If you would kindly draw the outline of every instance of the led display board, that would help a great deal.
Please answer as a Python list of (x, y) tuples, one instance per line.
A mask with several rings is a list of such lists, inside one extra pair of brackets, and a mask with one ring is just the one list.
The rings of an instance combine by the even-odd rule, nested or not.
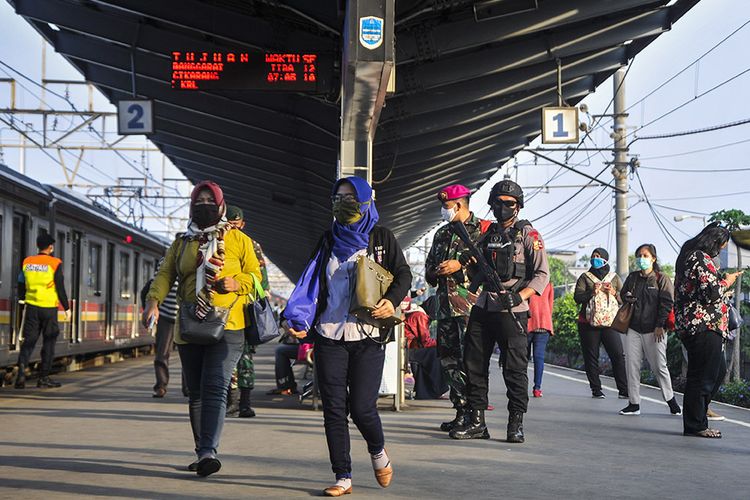
[(293, 91), (317, 93), (327, 92), (332, 72), (332, 57), (310, 52), (256, 52), (224, 50), (220, 51), (171, 51), (171, 84), (173, 89), (184, 90), (248, 90)]

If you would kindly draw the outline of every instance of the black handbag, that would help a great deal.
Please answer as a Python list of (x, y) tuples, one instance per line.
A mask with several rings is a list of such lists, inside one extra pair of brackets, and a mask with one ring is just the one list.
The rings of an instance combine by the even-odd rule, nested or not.
[(264, 290), (258, 278), (253, 274), (254, 289), (256, 294), (255, 300), (245, 306), (245, 336), (246, 342), (250, 345), (256, 346), (270, 341), (278, 337), (281, 334), (278, 323)]
[(728, 335), (728, 340), (733, 340), (736, 336), (736, 331), (741, 327), (743, 323), (743, 319), (740, 313), (733, 302), (728, 302), (728, 327), (727, 331)]
[(180, 336), (183, 341), (193, 344), (202, 345), (209, 345), (217, 343), (223, 338), (230, 310), (237, 300), (236, 298), (229, 308), (225, 308), (213, 306), (203, 320), (197, 319), (195, 315), (195, 304), (181, 302), (179, 312), (179, 326)]

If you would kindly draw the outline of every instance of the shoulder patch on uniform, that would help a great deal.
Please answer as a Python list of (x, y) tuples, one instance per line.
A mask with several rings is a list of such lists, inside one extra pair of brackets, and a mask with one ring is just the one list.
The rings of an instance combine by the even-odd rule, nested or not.
[(538, 251), (543, 250), (544, 246), (539, 233), (537, 230), (532, 228), (527, 235), (533, 240), (532, 242), (533, 250)]

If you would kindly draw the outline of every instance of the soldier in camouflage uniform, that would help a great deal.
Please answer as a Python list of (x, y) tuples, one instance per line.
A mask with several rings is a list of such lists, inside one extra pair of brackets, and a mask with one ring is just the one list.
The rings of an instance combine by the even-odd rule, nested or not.
[[(238, 416), (242, 418), (250, 418), (255, 416), (255, 412), (251, 407), (250, 395), (254, 387), (255, 377), (253, 354), (257, 351), (255, 346), (245, 342), (242, 354), (238, 361), (230, 383), (227, 410), (227, 416)], [(262, 278), (261, 284), (264, 290), (269, 293), (268, 273), (261, 246), (257, 241), (253, 240), (254, 250), (259, 261)], [(227, 208), (227, 221), (238, 230), (244, 229), (245, 223), (241, 209), (230, 204)]]
[[(441, 362), (445, 379), (450, 388), (450, 399), (456, 411), (455, 419), (441, 424), (441, 430), (448, 432), (455, 426), (462, 423), (468, 411), (466, 396), (466, 376), (463, 365), (462, 345), (467, 321), (472, 306), (476, 301), (477, 296), (468, 291), (469, 283), (465, 268), (456, 258), (466, 250), (464, 243), (451, 231), (450, 224), (444, 224), (436, 233), (426, 261), (426, 279), (429, 284), (437, 287), (435, 306), (436, 310), (427, 312), (437, 321), (438, 356)], [(469, 209), (470, 189), (460, 185), (451, 185), (441, 190), (437, 197), (442, 205), (441, 213), (445, 222), (463, 221), (470, 235), (475, 241), (479, 236), (481, 231), (481, 222)]]

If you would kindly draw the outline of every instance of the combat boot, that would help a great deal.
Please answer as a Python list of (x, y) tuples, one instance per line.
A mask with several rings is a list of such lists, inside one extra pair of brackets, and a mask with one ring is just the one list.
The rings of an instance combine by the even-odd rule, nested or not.
[(18, 365), (18, 371), (17, 376), (14, 387), (17, 389), (24, 389), (25, 387), (26, 378), (25, 371), (25, 365)]
[(251, 418), (256, 416), (255, 411), (251, 407), (251, 389), (244, 388), (240, 389), (239, 410), (239, 418)]
[(456, 414), (454, 419), (450, 421), (444, 422), (441, 424), (440, 429), (441, 431), (448, 432), (460, 425), (463, 425), (468, 414), (468, 412), (465, 407), (461, 407), (456, 409)]
[(484, 410), (472, 410), (464, 422), (464, 423), (455, 427), (450, 431), (449, 436), (454, 439), (489, 439), (490, 437), (485, 421)]
[(523, 412), (511, 411), (509, 417), (507, 429), (507, 441), (510, 443), (524, 443), (523, 422)]

